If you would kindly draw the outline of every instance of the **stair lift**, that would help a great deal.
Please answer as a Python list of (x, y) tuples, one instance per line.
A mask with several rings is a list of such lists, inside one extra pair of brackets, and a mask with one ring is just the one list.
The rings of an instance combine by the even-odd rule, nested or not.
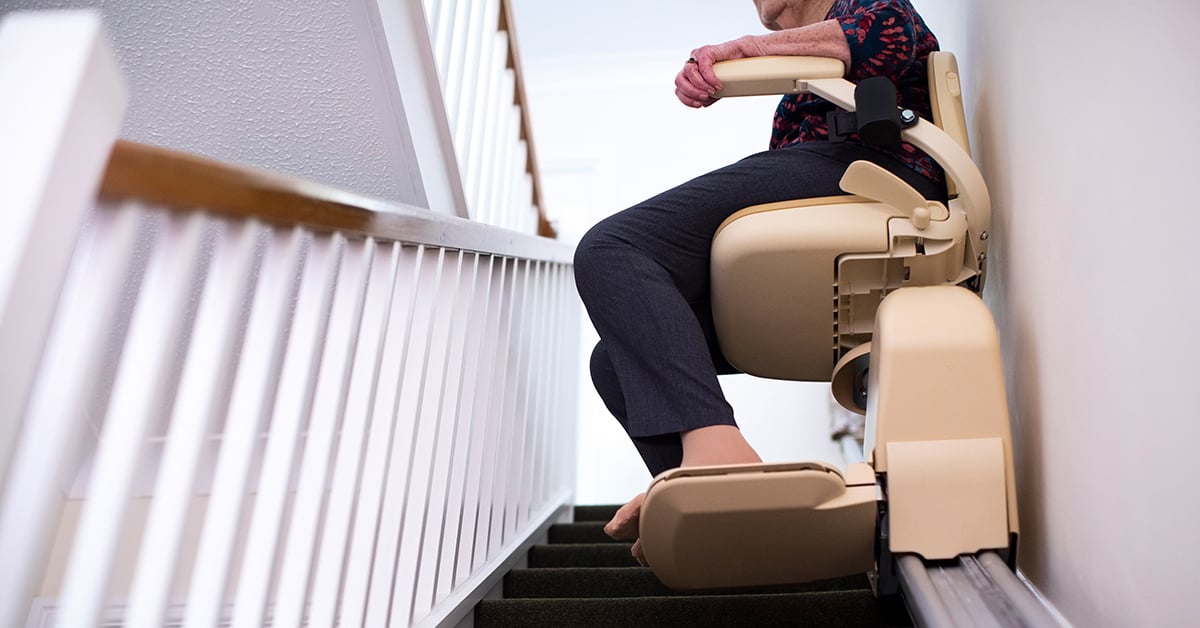
[(677, 468), (658, 475), (648, 489), (640, 514), (640, 536), (647, 563), (664, 584), (682, 591), (798, 583), (859, 573), (868, 574), (878, 596), (898, 591), (898, 559), (909, 555), (933, 562), (992, 550), (1014, 568), (1018, 526), (1010, 430), (997, 334), (989, 312), (979, 297), (984, 279), (991, 203), (982, 176), (970, 157), (955, 56), (937, 51), (928, 60), (934, 123), (896, 109), (893, 89), (890, 107), (856, 98), (856, 86), (842, 78), (845, 68), (836, 58), (764, 57), (718, 63), (714, 68), (724, 84), (723, 97), (812, 92), (857, 115), (863, 138), (880, 117), (898, 116), (903, 139), (923, 149), (944, 167), (951, 188), (948, 206), (927, 200), (896, 176), (867, 161), (851, 164), (840, 184), (850, 196), (800, 200), (750, 207), (731, 216), (719, 229), (712, 244), (712, 307), (720, 344), (730, 362), (747, 373), (777, 379), (830, 382), (837, 402), (867, 417), (866, 460), (844, 470), (819, 462)]

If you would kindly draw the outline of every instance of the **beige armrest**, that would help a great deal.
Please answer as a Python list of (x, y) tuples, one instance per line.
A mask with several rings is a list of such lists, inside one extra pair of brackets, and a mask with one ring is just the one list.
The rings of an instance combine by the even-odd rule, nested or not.
[(790, 56), (765, 56), (719, 62), (713, 65), (714, 71), (725, 87), (716, 96), (725, 97), (801, 93), (808, 90), (803, 84), (806, 80), (841, 78), (845, 72), (844, 64), (838, 59), (822, 57)]

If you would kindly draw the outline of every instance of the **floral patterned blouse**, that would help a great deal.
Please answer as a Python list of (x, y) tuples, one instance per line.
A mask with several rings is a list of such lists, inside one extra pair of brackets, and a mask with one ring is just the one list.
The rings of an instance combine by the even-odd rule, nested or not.
[[(899, 106), (912, 110), (925, 119), (932, 120), (926, 66), (929, 53), (938, 50), (938, 41), (908, 0), (836, 0), (825, 18), (839, 22), (847, 39), (851, 53), (851, 63), (845, 77), (853, 83), (878, 74), (888, 76), (897, 86)], [(826, 114), (836, 109), (835, 105), (813, 94), (794, 94), (784, 96), (775, 113), (770, 148), (776, 149), (798, 142), (828, 139)], [(877, 149), (892, 155), (921, 174), (937, 183), (942, 183), (944, 174), (934, 160), (911, 144), (903, 142), (898, 149)], [(852, 135), (849, 141), (859, 141), (857, 135)]]

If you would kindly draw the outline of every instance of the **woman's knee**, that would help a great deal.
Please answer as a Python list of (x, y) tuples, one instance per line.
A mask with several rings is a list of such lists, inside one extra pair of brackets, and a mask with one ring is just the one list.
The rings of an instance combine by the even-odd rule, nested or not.
[(614, 237), (609, 221), (602, 221), (595, 225), (582, 237), (575, 250), (574, 257), (574, 267), (576, 276), (589, 276), (607, 266), (611, 256), (619, 249), (621, 239)]
[(609, 411), (624, 425), (626, 412), (624, 398), (620, 383), (610, 357), (603, 342), (598, 342), (592, 352), (589, 363), (590, 372), (594, 387)]

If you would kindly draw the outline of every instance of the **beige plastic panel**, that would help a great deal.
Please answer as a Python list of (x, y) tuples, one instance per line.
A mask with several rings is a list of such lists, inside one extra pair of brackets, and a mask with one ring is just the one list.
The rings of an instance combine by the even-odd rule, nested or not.
[(722, 224), (713, 240), (711, 270), (712, 305), (717, 334), (724, 354), (738, 369), (762, 377), (803, 381), (829, 381), (835, 363), (844, 352), (870, 339), (879, 302), (887, 293), (906, 285), (936, 285), (962, 282), (974, 273), (963, 244), (967, 227), (963, 212), (947, 212), (939, 203), (927, 204), (931, 215), (945, 220), (935, 220), (919, 231), (895, 204), (870, 203), (855, 197), (830, 197), (755, 206), (734, 214)]
[(921, 231), (927, 230), (933, 221), (946, 221), (951, 215), (944, 205), (935, 201), (928, 201), (914, 188), (898, 176), (874, 163), (860, 160), (850, 164), (839, 182), (839, 187), (848, 193), (884, 203), (898, 209), (904, 210), (911, 218), (914, 226)]
[(798, 583), (870, 571), (873, 567), (877, 491), (872, 470), (866, 464), (852, 465), (844, 480), (835, 468), (821, 463), (796, 463), (675, 469), (662, 474), (652, 484), (643, 503), (640, 524), (641, 542), (649, 565), (664, 585), (682, 591)]
[(962, 98), (962, 89), (957, 61), (953, 53), (942, 51), (937, 51), (930, 54), (927, 65), (933, 117), (933, 122), (955, 140), (967, 153), (971, 152)]
[(724, 86), (716, 97), (728, 97), (800, 93), (806, 90), (804, 84), (806, 80), (843, 77), (845, 71), (844, 64), (838, 59), (822, 57), (788, 56), (767, 56), (725, 61), (714, 64), (713, 69)]
[(973, 554), (985, 549), (1005, 549), (1009, 546), (1004, 444), (1000, 438), (889, 442), (886, 446), (890, 469), (888, 475), (889, 543), (892, 553), (915, 553), (929, 560), (950, 559), (962, 554)]
[(887, 253), (889, 245), (888, 220), (903, 215), (900, 210), (850, 197), (834, 197), (757, 206), (732, 215), (718, 231), (712, 244), (712, 308), (720, 345), (728, 360), (739, 369), (757, 376), (804, 381), (828, 381), (837, 356), (834, 351), (837, 258), (845, 253)]
[[(938, 51), (930, 54), (927, 63), (928, 79), (933, 118), (934, 123), (962, 146), (966, 152), (970, 154), (970, 148), (965, 116), (963, 109), (961, 84), (956, 59), (952, 53)], [(952, 180), (947, 180), (947, 191), (950, 198), (957, 198), (957, 187)]]
[(896, 442), (996, 438), (1002, 441), (1009, 530), (1018, 531), (1017, 509), (1012, 460), (1012, 442), (998, 337), (990, 312), (980, 298), (966, 289), (950, 286), (904, 288), (886, 297), (878, 310), (872, 343), (865, 448), (871, 452), (875, 471), (890, 474), (889, 444)]

